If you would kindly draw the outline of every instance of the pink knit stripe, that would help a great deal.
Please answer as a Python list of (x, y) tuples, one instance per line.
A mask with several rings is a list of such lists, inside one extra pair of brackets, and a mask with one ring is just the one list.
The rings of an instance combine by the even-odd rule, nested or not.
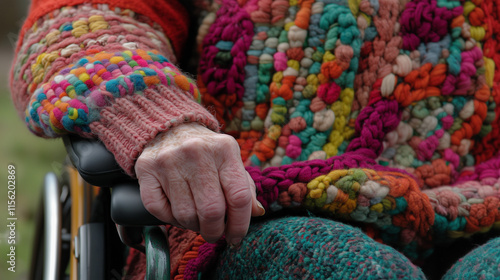
[(96, 5), (101, 4), (109, 5), (111, 11), (117, 8), (124, 10), (129, 9), (138, 14), (147, 15), (150, 20), (149, 25), (153, 25), (158, 24), (163, 30), (163, 31), (172, 42), (176, 53), (180, 54), (188, 33), (188, 14), (180, 2), (176, 0), (167, 1), (163, 0), (136, 1), (134, 0), (32, 0), (29, 14), (22, 28), (16, 52), (18, 52), (22, 44), (26, 32), (45, 15), (51, 15), (57, 12), (61, 7), (75, 6), (83, 4), (89, 4)]
[(91, 124), (90, 128), (106, 146), (108, 150), (114, 154), (119, 165), (131, 176), (135, 175), (134, 166), (137, 159), (147, 143), (154, 139), (158, 133), (166, 131), (173, 127), (183, 123), (197, 122), (214, 131), (219, 132), (219, 125), (215, 118), (199, 104), (194, 101), (187, 93), (175, 87), (168, 87), (161, 85), (154, 88), (145, 89), (143, 96), (139, 95), (129, 96), (117, 99), (115, 103), (101, 111), (101, 119)]

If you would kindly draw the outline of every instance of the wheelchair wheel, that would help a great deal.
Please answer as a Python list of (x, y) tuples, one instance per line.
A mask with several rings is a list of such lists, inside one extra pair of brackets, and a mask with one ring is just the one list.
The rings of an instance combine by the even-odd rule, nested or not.
[(66, 275), (66, 269), (69, 263), (71, 236), (69, 229), (71, 222), (71, 217), (70, 212), (71, 206), (71, 202), (68, 185), (60, 182), (54, 173), (47, 173), (44, 179), (44, 183), (42, 189), (42, 193), (35, 220), (35, 237), (33, 242), (31, 263), (30, 268), (30, 279), (69, 279), (69, 275)]

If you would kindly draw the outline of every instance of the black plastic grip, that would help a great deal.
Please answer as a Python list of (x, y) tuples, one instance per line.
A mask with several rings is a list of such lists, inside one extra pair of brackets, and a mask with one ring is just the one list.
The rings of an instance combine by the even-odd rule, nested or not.
[(111, 196), (111, 218), (116, 223), (123, 226), (136, 226), (159, 225), (165, 224), (165, 222), (160, 221), (146, 210), (141, 200), (139, 186), (137, 182), (128, 182), (122, 183), (113, 186)]
[(63, 138), (64, 144), (68, 154), (69, 158), (84, 180), (93, 185), (103, 187), (107, 187), (117, 183), (129, 180), (133, 180), (121, 168), (116, 161), (113, 155), (106, 148), (103, 143), (97, 140), (84, 138), (74, 135), (68, 135)]
[(115, 160), (114, 156), (108, 151), (102, 142), (94, 139), (87, 139), (74, 135), (64, 136), (64, 142), (69, 158), (83, 179), (89, 183), (96, 186), (112, 188), (111, 197), (111, 216), (114, 222), (123, 226), (134, 226), (157, 225), (166, 224), (157, 219), (146, 210), (140, 197), (140, 193), (138, 181), (131, 178), (122, 170)]

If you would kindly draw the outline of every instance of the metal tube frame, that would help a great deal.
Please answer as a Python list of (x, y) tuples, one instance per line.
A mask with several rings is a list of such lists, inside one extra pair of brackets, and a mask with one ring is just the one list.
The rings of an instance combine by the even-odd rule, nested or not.
[(43, 279), (48, 280), (55, 280), (59, 279), (60, 265), (61, 239), (62, 213), (60, 201), (58, 181), (56, 175), (51, 172), (46, 174), (44, 181), (43, 195), (44, 215), (45, 222), (44, 233), (44, 275)]

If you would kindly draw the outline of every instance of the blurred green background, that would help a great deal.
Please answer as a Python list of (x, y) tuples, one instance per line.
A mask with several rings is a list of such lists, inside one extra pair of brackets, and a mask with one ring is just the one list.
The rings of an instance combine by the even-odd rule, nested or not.
[[(13, 58), (16, 40), (28, 10), (29, 0), (0, 0), (3, 5), (0, 14), (0, 181), (3, 186), (0, 190), (0, 280), (27, 279), (34, 235), (34, 214), (39, 202), (42, 181), (45, 173), (59, 168), (65, 156), (61, 139), (51, 140), (42, 139), (35, 136), (28, 131), (23, 122), (18, 116), (13, 107), (8, 86), (8, 74)], [(7, 167), (10, 163), (16, 166), (16, 217), (18, 218), (16, 226), (16, 273), (7, 270), (8, 266), (7, 262), (9, 245), (7, 241), (8, 234), (7, 221)]]

